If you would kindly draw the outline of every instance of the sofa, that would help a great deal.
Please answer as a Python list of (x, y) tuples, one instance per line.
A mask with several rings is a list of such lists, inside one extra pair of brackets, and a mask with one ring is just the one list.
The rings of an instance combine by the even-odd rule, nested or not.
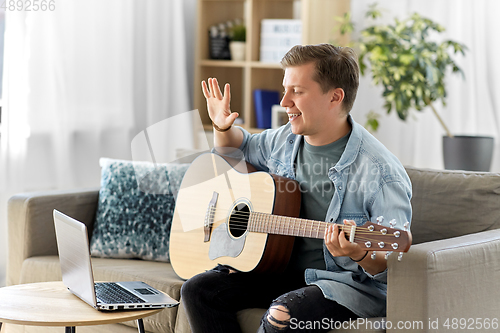
[[(413, 183), (413, 217), (411, 226), (413, 245), (399, 262), (395, 254), (388, 258), (388, 280), (387, 317), (347, 323), (334, 332), (422, 332), (463, 331), (467, 328), (474, 328), (478, 331), (498, 331), (500, 312), (500, 203), (500, 174), (492, 173), (434, 170), (405, 167)], [(64, 191), (55, 191), (18, 194), (10, 199), (8, 205), (8, 228), (9, 250), (7, 280), (8, 285), (61, 280), (52, 215), (53, 208), (59, 210), (85, 223), (91, 236), (99, 198), (99, 188)], [(177, 277), (169, 263), (130, 259), (93, 258), (94, 277), (97, 281), (120, 280), (141, 280), (167, 293), (178, 301), (183, 280)], [(146, 332), (191, 332), (181, 301), (181, 306), (164, 310), (158, 314), (144, 319)], [(254, 332), (265, 309), (249, 309), (237, 313), (243, 332)], [(79, 327), (78, 332), (136, 332), (135, 322), (102, 326)], [(3, 325), (7, 332), (48, 332), (51, 328), (9, 325)]]

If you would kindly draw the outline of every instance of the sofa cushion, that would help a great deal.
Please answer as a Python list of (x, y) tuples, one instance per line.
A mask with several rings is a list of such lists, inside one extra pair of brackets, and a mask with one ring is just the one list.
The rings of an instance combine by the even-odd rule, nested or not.
[(62, 281), (62, 276), (58, 256), (35, 256), (25, 259), (23, 262), (21, 270), (21, 274), (19, 283), (22, 284), (43, 282), (50, 281)]
[(405, 167), (413, 185), (413, 196), (411, 201), (413, 212), (411, 228), (414, 244), (454, 237), (500, 228), (500, 215), (498, 211), (500, 200), (500, 174), (493, 173), (420, 169), (409, 167)]
[[(92, 264), (95, 281), (143, 281), (148, 284), (157, 289), (163, 291), (176, 300), (180, 300), (180, 291), (183, 281), (175, 273), (169, 263), (156, 262), (139, 260), (92, 258)], [(47, 281), (60, 281), (62, 280), (58, 256), (40, 256), (26, 259), (23, 263), (20, 283), (31, 283)], [(147, 317), (143, 319), (146, 330), (153, 332), (173, 332), (177, 315), (178, 307), (166, 309), (157, 314)], [(135, 322), (126, 322), (125, 324), (129, 326), (136, 326)]]
[(138, 258), (148, 260), (169, 262), (169, 256), (168, 248), (171, 223), (175, 205), (175, 198), (184, 174), (188, 168), (188, 164), (155, 164), (148, 162), (135, 162), (103, 158), (100, 161), (102, 169), (101, 188), (99, 194), (99, 199), (95, 222), (91, 239), (91, 252), (93, 256), (112, 258)]

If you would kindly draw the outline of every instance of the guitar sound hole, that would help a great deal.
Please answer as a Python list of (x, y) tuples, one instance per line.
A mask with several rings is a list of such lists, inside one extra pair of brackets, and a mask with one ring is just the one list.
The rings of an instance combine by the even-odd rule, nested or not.
[(229, 231), (232, 236), (236, 238), (240, 237), (246, 232), (249, 218), (250, 209), (246, 203), (239, 203), (234, 207), (229, 220)]

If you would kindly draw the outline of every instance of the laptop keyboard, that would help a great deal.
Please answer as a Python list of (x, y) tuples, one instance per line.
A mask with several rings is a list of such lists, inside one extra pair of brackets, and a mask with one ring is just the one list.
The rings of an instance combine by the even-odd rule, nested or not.
[(113, 304), (136, 303), (145, 303), (145, 301), (131, 293), (115, 283), (110, 282), (108, 283), (95, 283), (95, 290), (97, 299), (106, 304)]

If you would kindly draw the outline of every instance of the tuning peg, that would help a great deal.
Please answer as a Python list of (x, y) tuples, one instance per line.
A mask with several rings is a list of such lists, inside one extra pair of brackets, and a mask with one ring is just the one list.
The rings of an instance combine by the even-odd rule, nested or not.
[(389, 256), (394, 252), (390, 251), (387, 251), (384, 257), (386, 261), (387, 259), (388, 261)]
[(401, 261), (403, 256), (403, 252), (399, 252), (398, 259), (398, 261)]
[(378, 216), (376, 220), (378, 225), (381, 225), (384, 220), (384, 217), (382, 216)]
[(376, 251), (372, 252), (371, 256), (370, 256), (372, 260), (375, 260), (376, 258), (376, 252), (374, 252)]
[(395, 219), (392, 219), (389, 223), (392, 229), (393, 228), (395, 227), (397, 223)]
[(404, 227), (404, 231), (408, 231), (408, 228), (410, 224), (408, 221), (406, 221), (403, 226)]

